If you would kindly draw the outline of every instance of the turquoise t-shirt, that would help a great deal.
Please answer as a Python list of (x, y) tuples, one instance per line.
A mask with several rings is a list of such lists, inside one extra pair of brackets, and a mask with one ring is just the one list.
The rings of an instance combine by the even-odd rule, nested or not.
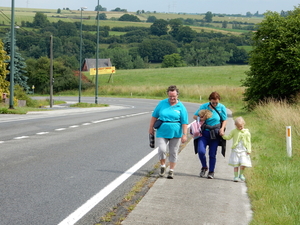
[[(217, 112), (209, 107), (210, 102), (209, 102), (201, 105), (197, 111), (196, 111), (194, 115), (198, 116), (200, 114), (198, 114), (200, 110), (207, 109), (211, 111), (213, 116), (205, 121), (207, 125), (212, 126), (219, 124), (220, 124), (220, 117)], [(219, 105), (215, 106), (216, 110), (220, 113), (221, 116), (223, 121), (226, 120), (227, 120), (227, 112), (226, 108), (223, 104), (219, 103), (217, 104)]]
[(182, 137), (182, 124), (188, 124), (188, 116), (187, 111), (184, 105), (178, 100), (178, 104), (171, 106), (169, 102), (169, 101), (168, 97), (167, 99), (161, 100), (153, 111), (152, 116), (166, 122), (162, 123), (162, 124), (158, 129), (156, 132), (156, 137), (163, 138), (167, 138), (169, 139), (174, 138), (178, 138)]

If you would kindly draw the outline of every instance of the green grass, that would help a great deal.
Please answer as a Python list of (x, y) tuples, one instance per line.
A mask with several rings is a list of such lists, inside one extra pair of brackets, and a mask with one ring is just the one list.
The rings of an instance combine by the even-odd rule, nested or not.
[[(50, 100), (45, 98), (44, 100), (31, 100), (31, 106), (21, 107), (18, 106), (14, 104), (14, 108), (13, 109), (9, 109), (9, 105), (8, 104), (0, 103), (0, 114), (25, 114), (29, 111), (44, 111), (46, 106), (49, 106), (50, 104)], [(57, 100), (54, 100), (53, 104), (56, 105), (62, 104), (66, 102), (58, 100)]]
[[(113, 86), (119, 85), (126, 86), (137, 86), (144, 85), (148, 83), (150, 86), (155, 85), (164, 86), (172, 84), (193, 85), (202, 85), (204, 86), (214, 84), (213, 86), (223, 85), (232, 87), (236, 86), (240, 86), (241, 79), (245, 78), (245, 73), (249, 68), (249, 66), (219, 66), (215, 67), (185, 67), (169, 68), (147, 69), (123, 70), (116, 70), (116, 74), (113, 74), (113, 79), (114, 83), (109, 84)], [(99, 84), (103, 84), (104, 81), (108, 79), (110, 75), (109, 74), (105, 75), (99, 75), (100, 80)], [(88, 74), (84, 74), (93, 81), (95, 76), (89, 76)]]
[[(243, 93), (245, 88), (241, 87), (241, 80), (245, 78), (245, 72), (250, 68), (247, 66), (220, 66), (218, 67), (190, 67), (168, 68), (148, 69), (126, 70), (117, 70), (108, 84), (110, 75), (99, 75), (98, 79), (99, 95), (109, 96), (124, 97), (160, 98), (165, 97), (165, 91), (168, 86), (173, 85), (177, 85), (180, 90), (180, 99), (186, 101), (206, 101), (207, 97), (212, 91), (217, 90), (225, 97), (221, 99), (231, 105), (241, 101), (239, 94)], [(91, 96), (95, 93), (94, 89), (89, 90), (85, 91), (82, 94)], [(95, 82), (95, 76), (89, 76), (88, 73), (84, 73), (88, 78)], [(66, 93), (59, 93), (62, 94), (73, 94), (68, 92)], [(228, 95), (224, 95), (226, 92)]]
[(77, 107), (84, 108), (99, 107), (105, 107), (110, 106), (106, 104), (102, 104), (86, 103), (81, 102), (79, 103), (78, 103), (70, 105), (70, 107)]
[[(246, 169), (248, 191), (251, 201), (252, 209), (254, 212), (253, 219), (250, 225), (273, 224), (298, 225), (300, 220), (300, 198), (299, 191), (300, 181), (299, 176), (300, 166), (299, 162), (300, 158), (299, 124), (300, 120), (298, 116), (300, 108), (299, 105), (291, 106), (284, 102), (276, 103), (271, 101), (270, 103), (261, 105), (254, 111), (243, 115), (251, 132), (252, 136), (252, 149), (253, 151), (251, 155), (253, 166), (251, 169)], [(286, 126), (292, 126), (292, 141), (293, 155), (291, 158), (287, 156), (286, 145)]]

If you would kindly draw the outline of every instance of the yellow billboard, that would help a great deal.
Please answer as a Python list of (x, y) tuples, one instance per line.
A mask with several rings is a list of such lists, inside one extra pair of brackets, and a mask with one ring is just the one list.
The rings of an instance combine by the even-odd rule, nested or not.
[[(115, 71), (115, 67), (99, 67), (98, 70), (98, 74), (110, 74), (115, 73), (116, 69)], [(91, 68), (90, 71), (90, 75), (96, 75), (96, 68)]]

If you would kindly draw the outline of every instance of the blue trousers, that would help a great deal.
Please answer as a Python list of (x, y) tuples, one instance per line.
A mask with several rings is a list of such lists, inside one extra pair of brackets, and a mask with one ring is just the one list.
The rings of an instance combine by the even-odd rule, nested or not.
[[(216, 158), (218, 145), (218, 139), (211, 140), (209, 131), (205, 130), (204, 130), (200, 139), (198, 142), (198, 156), (201, 162), (202, 166), (202, 168), (208, 168), (209, 170), (209, 172), (214, 172), (216, 162)], [(209, 146), (209, 167), (207, 167), (206, 152), (206, 146)]]

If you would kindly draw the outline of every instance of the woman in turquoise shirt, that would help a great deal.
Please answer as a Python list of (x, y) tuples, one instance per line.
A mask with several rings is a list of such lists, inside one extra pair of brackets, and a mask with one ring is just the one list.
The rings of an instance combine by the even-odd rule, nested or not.
[(169, 86), (167, 90), (168, 98), (160, 101), (152, 113), (152, 117), (150, 123), (149, 134), (154, 135), (155, 132), (153, 127), (156, 120), (159, 119), (163, 121), (161, 125), (156, 131), (156, 142), (158, 146), (158, 153), (161, 166), (159, 176), (163, 177), (166, 171), (166, 162), (167, 144), (169, 144), (169, 157), (170, 169), (166, 178), (173, 179), (174, 174), (174, 170), (177, 160), (178, 152), (181, 141), (183, 143), (187, 141), (187, 134), (188, 116), (187, 111), (185, 107), (178, 99), (179, 91), (175, 85), (171, 85), (173, 86)]
[[(209, 97), (209, 102), (202, 104), (198, 110), (195, 113), (193, 119), (197, 119), (199, 111), (203, 109), (209, 109), (212, 113), (212, 117), (211, 117), (205, 121), (206, 126), (202, 127), (202, 135), (199, 139), (198, 144), (198, 156), (202, 165), (201, 171), (199, 176), (203, 178), (208, 170), (208, 179), (214, 179), (214, 173), (216, 162), (216, 157), (219, 140), (221, 138), (220, 136), (224, 135), (226, 125), (227, 121), (227, 114), (226, 107), (220, 103), (220, 95), (216, 92), (212, 92)], [(209, 147), (209, 167), (207, 166), (206, 153), (206, 148), (207, 144)]]

